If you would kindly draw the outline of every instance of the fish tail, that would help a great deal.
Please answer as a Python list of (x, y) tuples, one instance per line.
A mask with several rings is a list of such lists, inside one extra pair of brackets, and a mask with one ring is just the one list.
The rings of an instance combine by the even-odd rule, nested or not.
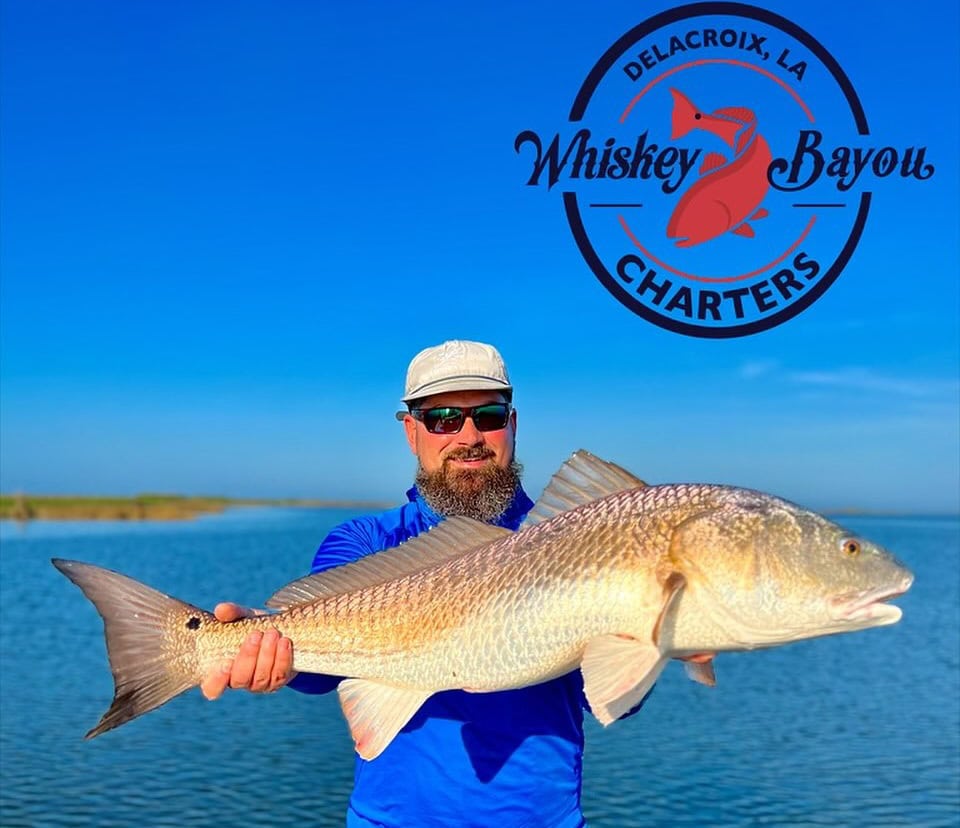
[(156, 708), (199, 683), (202, 678), (197, 645), (199, 628), (216, 622), (214, 617), (206, 612), (155, 590), (131, 578), (100, 567), (75, 561), (52, 559), (53, 565), (77, 586), (94, 605), (103, 620), (108, 657), (115, 685), (113, 702), (96, 726), (84, 736), (90, 739)]

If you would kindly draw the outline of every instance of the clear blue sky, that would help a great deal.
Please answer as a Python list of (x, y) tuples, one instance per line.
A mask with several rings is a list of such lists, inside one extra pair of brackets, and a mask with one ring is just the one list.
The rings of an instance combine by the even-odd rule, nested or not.
[(581, 446), (621, 463), (648, 480), (725, 482), (764, 489), (816, 508), (846, 507), (957, 512), (960, 495), (958, 76), (958, 11), (954, 0), (855, 11), (835, 2), (763, 3), (809, 30), (838, 58), (860, 94), (874, 136), (896, 146), (926, 145), (937, 174), (922, 185), (881, 181), (863, 240), (842, 277), (813, 307), (773, 331), (727, 342), (687, 338), (654, 327), (616, 303), (583, 263), (567, 227), (558, 192), (523, 186), (529, 165), (512, 148), (520, 130), (562, 130), (573, 96), (602, 51), (664, 3), (496, 3), (134, 2), (3, 1), (0, 491), (130, 493), (147, 490), (239, 495), (401, 498), (414, 464), (394, 419), (407, 362), (418, 349), (450, 337), (488, 340), (502, 349), (517, 388), (518, 452), (534, 495), (567, 454)]

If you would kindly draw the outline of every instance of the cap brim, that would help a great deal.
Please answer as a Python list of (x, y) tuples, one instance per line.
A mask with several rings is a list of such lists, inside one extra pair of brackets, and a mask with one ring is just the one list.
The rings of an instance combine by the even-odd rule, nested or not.
[(482, 391), (489, 390), (499, 392), (511, 397), (513, 389), (511, 385), (502, 382), (493, 378), (472, 376), (474, 377), (456, 377), (428, 383), (414, 390), (402, 398), (402, 402), (407, 403), (439, 394), (457, 391)]

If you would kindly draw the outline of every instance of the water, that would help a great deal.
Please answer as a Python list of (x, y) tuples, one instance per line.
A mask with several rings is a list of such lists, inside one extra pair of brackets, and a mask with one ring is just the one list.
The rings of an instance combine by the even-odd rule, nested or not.
[[(98, 618), (84, 597), (48, 564), (51, 557), (75, 558), (115, 568), (203, 607), (227, 598), (258, 606), (272, 589), (304, 573), (318, 541), (349, 512), (335, 510), (242, 509), (184, 524), (33, 523), (24, 530), (0, 521), (0, 824), (5, 828), (33, 826), (205, 826), (213, 824), (341, 826), (352, 779), (352, 745), (334, 696), (310, 697), (288, 691), (268, 696), (231, 693), (212, 705), (194, 691), (122, 729), (87, 743), (80, 737), (98, 720), (113, 694)], [(583, 800), (591, 828), (657, 825), (704, 826), (960, 826), (960, 522), (954, 518), (856, 518), (844, 523), (894, 550), (917, 574), (915, 586), (898, 602), (905, 614), (899, 625), (759, 652), (723, 655), (717, 661), (718, 687), (711, 689), (687, 681), (679, 664), (670, 664), (643, 712), (606, 730), (588, 719)]]

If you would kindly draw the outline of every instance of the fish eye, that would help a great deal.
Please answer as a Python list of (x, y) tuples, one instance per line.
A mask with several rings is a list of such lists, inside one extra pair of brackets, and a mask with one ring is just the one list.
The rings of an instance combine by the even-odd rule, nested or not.
[(859, 541), (854, 538), (846, 538), (841, 543), (841, 547), (845, 555), (849, 557), (857, 557), (861, 551), (861, 545)]

